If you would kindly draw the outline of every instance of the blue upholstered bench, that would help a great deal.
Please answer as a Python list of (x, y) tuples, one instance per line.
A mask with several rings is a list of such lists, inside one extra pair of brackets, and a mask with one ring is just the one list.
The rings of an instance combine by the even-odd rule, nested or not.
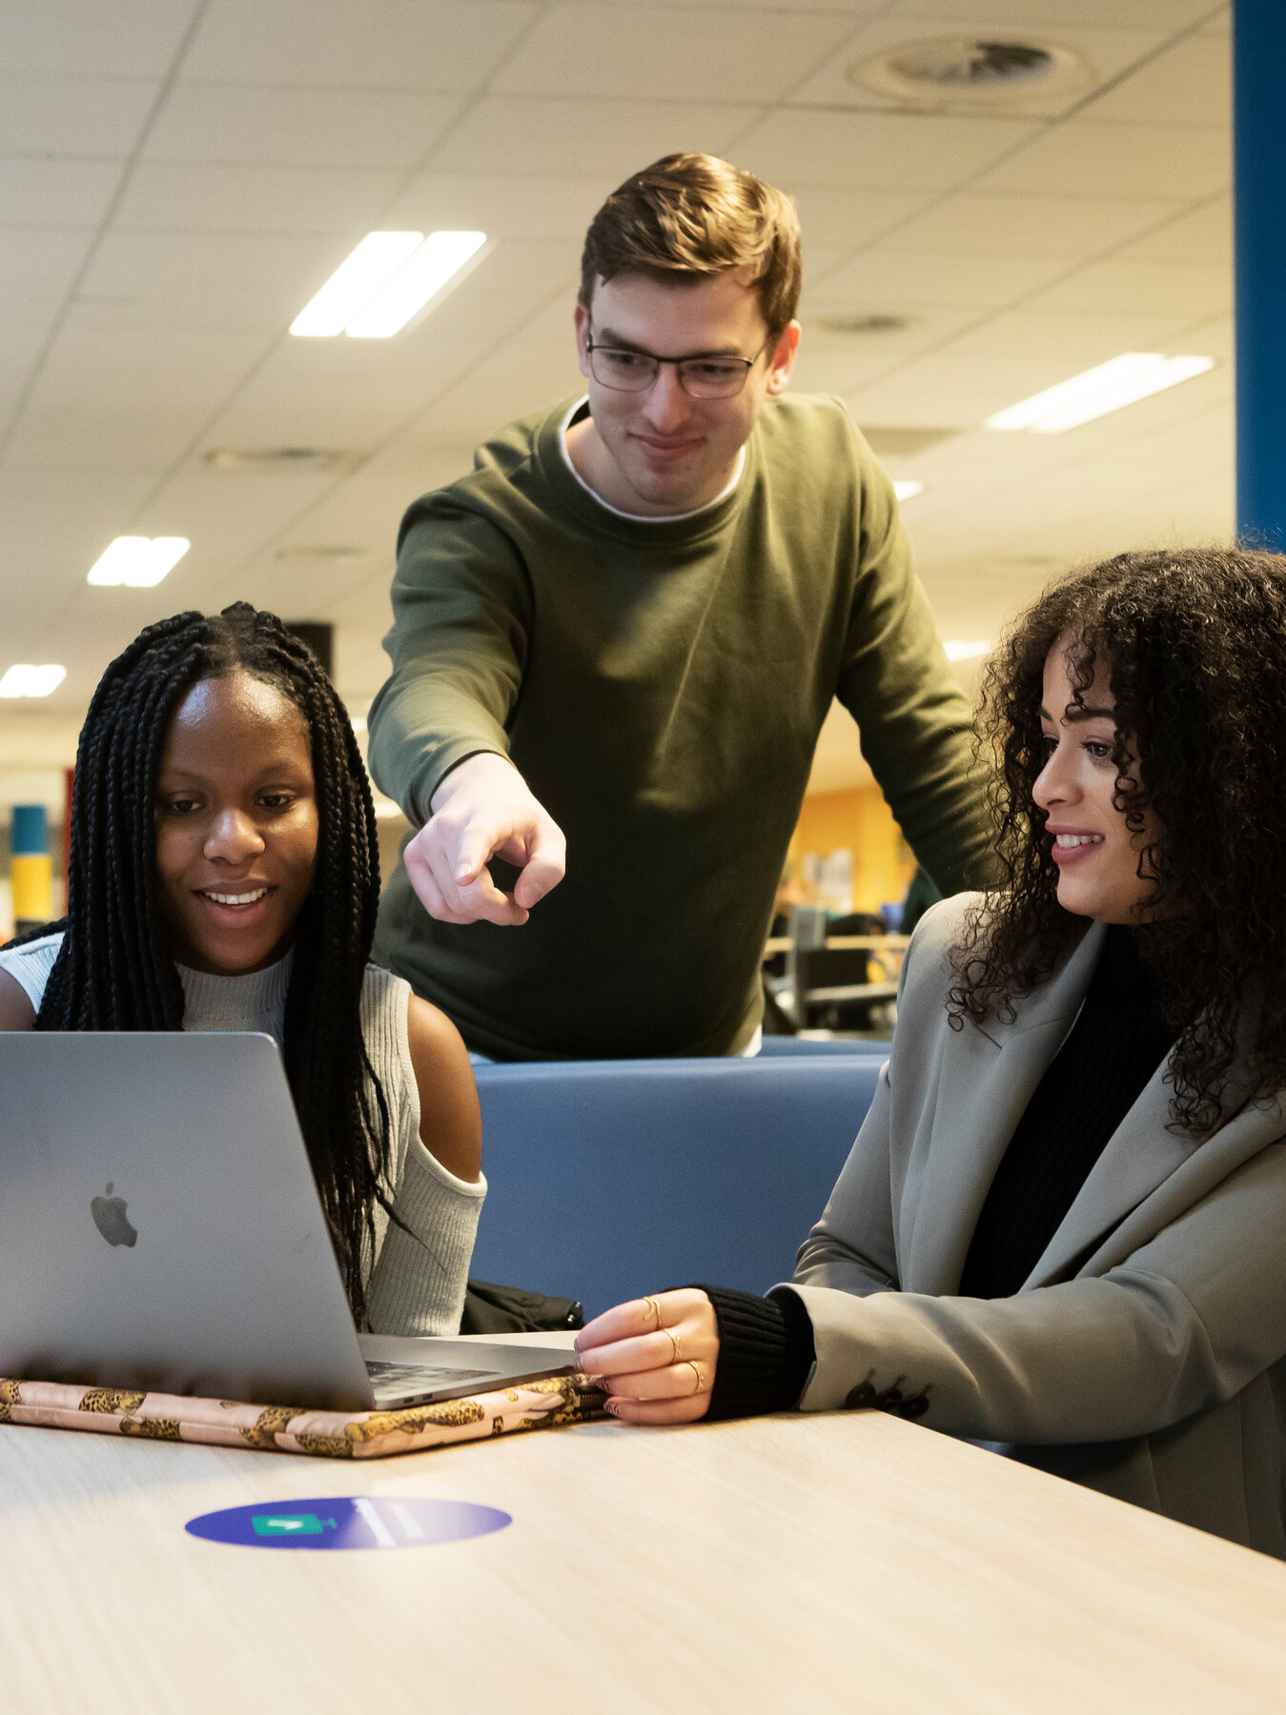
[(699, 1280), (759, 1291), (790, 1275), (797, 1247), (821, 1211), (873, 1095), (883, 1051), (820, 1055), (487, 1065), (476, 1068), (484, 1122), (484, 1165), (490, 1185), (471, 1271), (478, 1277), (580, 1298), (589, 1316), (622, 1299), (660, 1288)]

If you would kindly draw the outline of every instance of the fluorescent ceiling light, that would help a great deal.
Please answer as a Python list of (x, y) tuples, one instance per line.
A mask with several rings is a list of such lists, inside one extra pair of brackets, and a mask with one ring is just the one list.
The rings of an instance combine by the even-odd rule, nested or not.
[(480, 251), (487, 235), (478, 231), (436, 231), (426, 236), (417, 230), (368, 233), (290, 325), (290, 333), (298, 337), (333, 337), (343, 332), (358, 338), (388, 338), (406, 325)]
[(92, 585), (127, 585), (133, 587), (153, 587), (161, 582), (190, 548), (190, 539), (179, 537), (161, 537), (123, 536), (115, 539), (93, 565), (87, 575), (87, 582)]
[(897, 479), (893, 484), (898, 502), (904, 502), (914, 498), (923, 492), (925, 486), (923, 482), (910, 479)]
[(66, 677), (66, 667), (56, 664), (14, 664), (0, 678), (0, 698), (37, 698), (49, 696)]
[(1122, 355), (987, 418), (984, 426), (994, 430), (1058, 434), (1211, 370), (1215, 361), (1213, 357), (1130, 352)]
[(990, 641), (980, 640), (964, 640), (954, 639), (945, 641), (944, 648), (949, 661), (960, 661), (978, 658), (987, 654), (992, 647)]
[(430, 234), (374, 299), (368, 303), (346, 324), (345, 331), (352, 338), (387, 338), (397, 333), (437, 296), (448, 281), (476, 256), (486, 241), (486, 233), (479, 231), (437, 231)]

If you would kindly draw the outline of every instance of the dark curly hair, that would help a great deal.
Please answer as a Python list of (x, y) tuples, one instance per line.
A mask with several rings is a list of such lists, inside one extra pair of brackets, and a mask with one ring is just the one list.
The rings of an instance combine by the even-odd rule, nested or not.
[(1048, 589), (1010, 628), (983, 673), (978, 742), (998, 760), (989, 793), (1002, 885), (969, 910), (953, 959), (948, 1011), (952, 1027), (1014, 1017), (1013, 1003), (1048, 978), (1085, 932), (1086, 920), (1059, 907), (1051, 841), (1033, 807), (1033, 787), (1045, 761), (1040, 711), (1045, 660), (1054, 643), (1066, 639), (1068, 674), (1078, 703), (1104, 663), (1115, 702), (1115, 807), (1136, 835), (1152, 810), (1161, 834), (1140, 850), (1138, 876), (1151, 886), (1139, 907), (1141, 951), (1157, 975), (1175, 1043), (1169, 1066), (1172, 1126), (1203, 1135), (1234, 1110), (1286, 1086), (1286, 892), (1278, 867), (1286, 841), (1286, 557), (1248, 549), (1129, 552), (1073, 574)]
[(378, 841), (369, 784), (346, 712), (330, 680), (311, 651), (273, 615), (239, 601), (215, 617), (189, 611), (149, 626), (105, 669), (80, 732), (73, 788), (67, 912), (62, 943), (34, 1024), (38, 1030), (177, 1030), (182, 1028), (184, 995), (164, 929), (156, 872), (154, 812), (157, 776), (171, 716), (190, 686), (241, 669), (272, 686), (300, 710), (308, 727), (320, 822), (313, 886), (297, 920), (284, 1027), (285, 1068), (350, 1303), (359, 1326), (365, 1321), (364, 1264), (374, 1253), (374, 1203), (389, 1208), (390, 1121), (386, 1098), (366, 1052), (358, 1010), (379, 895)]

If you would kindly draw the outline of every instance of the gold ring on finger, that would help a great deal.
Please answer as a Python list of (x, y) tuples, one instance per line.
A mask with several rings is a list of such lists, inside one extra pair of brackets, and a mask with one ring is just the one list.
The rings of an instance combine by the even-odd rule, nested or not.
[(704, 1382), (697, 1364), (691, 1360), (682, 1360), (687, 1367), (691, 1369), (694, 1377), (694, 1382), (693, 1395), (698, 1394), (702, 1392), (704, 1388)]
[(679, 1341), (673, 1329), (667, 1326), (659, 1330), (667, 1335), (671, 1345), (671, 1364), (676, 1367), (687, 1360), (680, 1359), (679, 1348)]
[(645, 1323), (649, 1317), (653, 1326), (658, 1330), (662, 1327), (658, 1301), (654, 1297), (648, 1296), (643, 1298)]

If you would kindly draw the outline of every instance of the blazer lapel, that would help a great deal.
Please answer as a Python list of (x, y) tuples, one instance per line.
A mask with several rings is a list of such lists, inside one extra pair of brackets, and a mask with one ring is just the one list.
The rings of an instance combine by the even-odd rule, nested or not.
[(1187, 1161), (1202, 1141), (1191, 1134), (1167, 1131), (1171, 1091), (1165, 1080), (1166, 1065), (1163, 1061), (1131, 1107), (1101, 1153), (1025, 1284), (1030, 1288), (1070, 1277), (1096, 1243), (1144, 1201), (1160, 1184)]
[(907, 1204), (910, 1217), (900, 1246), (899, 1271), (903, 1290), (933, 1294), (956, 1293), (978, 1217), (997, 1169), (1033, 1093), (1075, 1021), (1100, 952), (1105, 928), (1093, 922), (1065, 964), (1046, 985), (1019, 1003), (1013, 1024), (988, 1022), (985, 1033), (967, 1022), (961, 1032), (944, 1032), (943, 1073), (922, 1137), (916, 1139), (908, 1165)]

